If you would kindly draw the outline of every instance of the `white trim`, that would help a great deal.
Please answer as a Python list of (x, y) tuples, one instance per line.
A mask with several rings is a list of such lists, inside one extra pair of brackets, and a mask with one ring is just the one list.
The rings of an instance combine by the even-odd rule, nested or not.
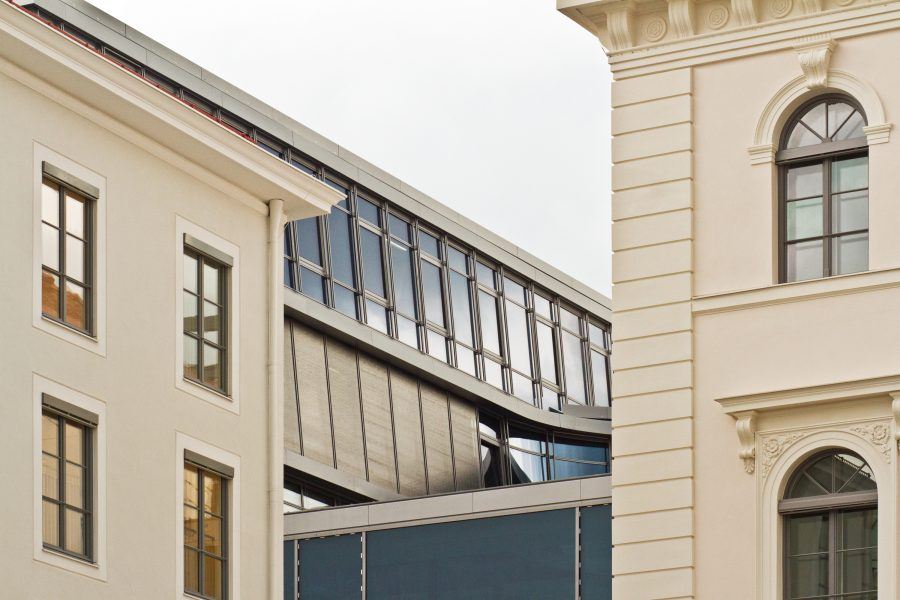
[[(175, 384), (176, 388), (236, 414), (240, 413), (240, 301), (240, 255), (238, 246), (189, 221), (176, 214), (175, 219), (175, 341)], [(228, 395), (221, 394), (186, 379), (183, 374), (183, 273), (184, 234), (186, 233), (215, 248), (233, 259), (233, 265), (229, 270), (229, 283), (227, 289), (227, 357), (226, 374)]]
[(781, 130), (796, 108), (806, 101), (828, 91), (837, 91), (846, 93), (859, 102), (865, 112), (869, 124), (866, 129), (867, 138), (869, 145), (889, 142), (891, 124), (886, 122), (882, 103), (873, 87), (850, 73), (841, 70), (829, 69), (823, 87), (810, 88), (806, 74), (796, 77), (781, 87), (772, 97), (763, 110), (756, 127), (752, 145), (748, 149), (752, 164), (763, 164), (773, 162)]
[[(106, 207), (106, 178), (75, 161), (56, 152), (34, 140), (33, 175), (33, 241), (32, 252), (33, 292), (32, 323), (34, 327), (101, 356), (106, 356)], [(94, 330), (93, 336), (77, 331), (42, 315), (42, 288), (41, 281), (42, 255), (41, 198), (44, 161), (99, 188), (99, 197), (94, 200), (94, 218), (93, 261), (93, 279), (92, 314)]]
[[(878, 574), (878, 598), (896, 598), (896, 546), (895, 527), (897, 503), (897, 482), (896, 473), (897, 449), (891, 436), (887, 457), (882, 448), (853, 430), (865, 430), (866, 421), (859, 424), (849, 423), (813, 430), (792, 430), (774, 433), (770, 440), (770, 446), (777, 446), (781, 453), (768, 470), (757, 469), (758, 494), (757, 533), (759, 540), (757, 562), (758, 600), (779, 600), (782, 596), (783, 581), (782, 554), (782, 521), (778, 512), (778, 505), (791, 474), (808, 457), (819, 451), (830, 448), (844, 448), (860, 455), (873, 469), (878, 487), (878, 509), (879, 513), (878, 532), (878, 562), (881, 567)], [(758, 453), (766, 452), (763, 442), (758, 442)]]
[[(33, 557), (37, 561), (102, 581), (107, 581), (107, 487), (106, 406), (104, 402), (71, 389), (34, 373), (33, 378), (33, 447), (34, 466), (33, 487), (33, 508), (34, 534)], [(92, 496), (94, 500), (92, 524), (93, 528), (92, 537), (94, 564), (43, 548), (42, 526), (42, 394), (48, 394), (85, 410), (97, 416), (97, 424), (93, 431), (93, 484)]]
[(176, 586), (176, 598), (180, 599), (197, 600), (184, 592), (184, 533), (183, 526), (184, 480), (184, 453), (187, 449), (226, 465), (234, 469), (234, 477), (227, 482), (227, 540), (229, 553), (227, 557), (227, 600), (240, 600), (240, 556), (241, 506), (240, 483), (240, 457), (225, 450), (211, 445), (176, 431), (175, 476), (175, 515), (177, 515), (175, 526)]

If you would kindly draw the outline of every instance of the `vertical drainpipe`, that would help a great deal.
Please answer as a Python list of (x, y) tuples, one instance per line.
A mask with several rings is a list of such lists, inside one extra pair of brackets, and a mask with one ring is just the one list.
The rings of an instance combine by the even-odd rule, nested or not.
[(282, 278), (283, 266), (284, 201), (279, 199), (271, 199), (268, 204), (268, 256), (269, 260), (268, 291), (268, 353), (267, 362), (268, 392), (268, 426), (267, 445), (269, 468), (268, 489), (269, 550), (268, 554), (269, 600), (282, 600), (283, 580), (283, 517), (282, 513), (283, 473), (283, 359), (281, 352), (284, 330), (284, 291)]

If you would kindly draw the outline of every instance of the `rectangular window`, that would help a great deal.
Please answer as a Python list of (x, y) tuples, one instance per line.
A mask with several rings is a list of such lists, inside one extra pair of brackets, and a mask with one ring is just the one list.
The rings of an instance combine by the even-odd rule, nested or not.
[(227, 541), (228, 513), (226, 488), (229, 482), (223, 474), (185, 459), (184, 470), (183, 521), (184, 533), (184, 592), (213, 600), (221, 600), (227, 597), (228, 549)]
[(44, 548), (60, 552), (93, 563), (93, 512), (92, 483), (93, 479), (92, 454), (92, 441), (95, 423), (70, 415), (44, 404), (42, 411), (41, 438), (42, 478), (42, 536)]
[(228, 288), (228, 266), (219, 261), (187, 245), (184, 250), (183, 312), (184, 332), (184, 377), (219, 392), (227, 394), (226, 375), (228, 333), (226, 329)]
[[(93, 303), (93, 266), (94, 262), (93, 205), (97, 196), (91, 196), (78, 188), (86, 188), (88, 184), (76, 186), (70, 183), (73, 179), (45, 164), (41, 192), (41, 244), (42, 252), (41, 289), (41, 307), (43, 316), (55, 320), (86, 334), (93, 335), (94, 330)], [(51, 177), (47, 171), (55, 173), (58, 177)]]

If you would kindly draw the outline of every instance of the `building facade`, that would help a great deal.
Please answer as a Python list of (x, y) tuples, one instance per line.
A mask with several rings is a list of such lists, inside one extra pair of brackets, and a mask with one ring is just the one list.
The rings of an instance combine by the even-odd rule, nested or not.
[(900, 152), (891, 130), (900, 90), (888, 73), (899, 39), (897, 2), (821, 1), (718, 1), (670, 0), (666, 3), (560, 0), (558, 8), (598, 36), (608, 53), (614, 80), (612, 89), (614, 356), (613, 587), (615, 598), (797, 599), (802, 598), (893, 598), (897, 597), (898, 323), (892, 312), (899, 299), (900, 248), (890, 230), (898, 217), (896, 161)]
[(610, 598), (610, 305), (606, 298), (81, 0), (0, 1), (0, 98), (5, 132), (0, 182), (9, 209), (0, 224), (0, 244), (7, 255), (27, 258), (3, 261), (0, 332), (4, 371), (0, 387), (9, 407), (2, 425), (3, 469), (12, 482), (1, 506), (16, 519), (4, 520), (3, 598), (251, 598)]

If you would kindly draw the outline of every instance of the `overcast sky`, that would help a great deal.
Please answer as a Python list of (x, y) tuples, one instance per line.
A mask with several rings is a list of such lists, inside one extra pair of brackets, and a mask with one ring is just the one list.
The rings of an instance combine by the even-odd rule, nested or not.
[(609, 76), (605, 57), (596, 38), (556, 11), (554, 0), (256, 0), (248, 2), (91, 0), (95, 5), (387, 171), (603, 293), (610, 294), (609, 171)]

